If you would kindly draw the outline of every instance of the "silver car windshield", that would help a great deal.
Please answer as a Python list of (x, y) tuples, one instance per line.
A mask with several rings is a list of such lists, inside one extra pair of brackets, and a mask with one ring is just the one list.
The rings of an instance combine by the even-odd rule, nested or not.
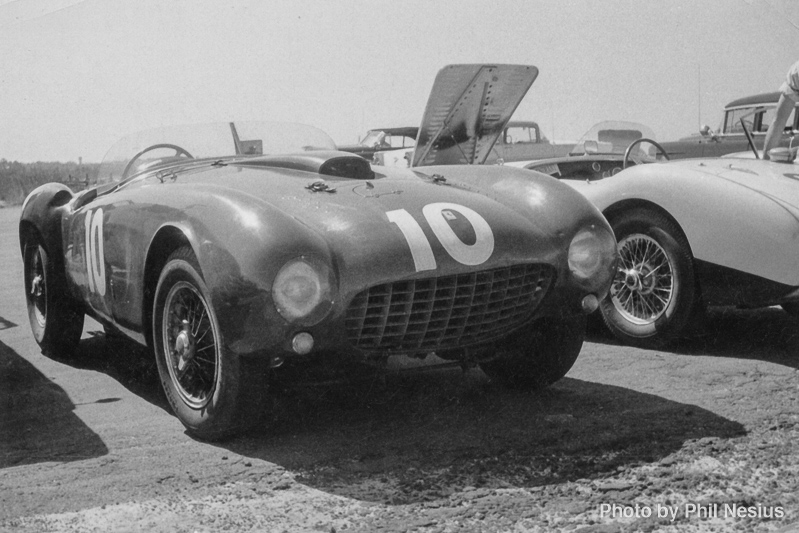
[(327, 134), (316, 128), (300, 124), (273, 122), (226, 122), (166, 127), (143, 131), (122, 138), (106, 153), (98, 173), (98, 184), (118, 182), (160, 165), (191, 159), (223, 158), (233, 156), (247, 157), (296, 153), (313, 150), (336, 150), (336, 144)]

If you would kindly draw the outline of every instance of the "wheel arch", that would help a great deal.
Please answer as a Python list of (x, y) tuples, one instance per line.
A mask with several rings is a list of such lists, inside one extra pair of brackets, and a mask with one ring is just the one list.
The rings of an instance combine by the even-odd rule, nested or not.
[(656, 212), (670, 221), (680, 233), (682, 237), (688, 245), (692, 259), (694, 255), (690, 240), (681, 225), (674, 216), (673, 216), (665, 209), (653, 202), (639, 199), (627, 199), (615, 203), (604, 209), (602, 213), (612, 226), (614, 220), (622, 214), (636, 208), (647, 209)]
[(158, 230), (149, 245), (145, 261), (143, 281), (142, 320), (144, 334), (148, 347), (152, 348), (152, 310), (156, 288), (160, 274), (172, 252), (184, 246), (190, 246), (197, 257), (197, 249), (185, 229), (172, 225), (165, 225)]
[(62, 237), (61, 230), (61, 212), (63, 208), (74, 196), (72, 190), (60, 183), (48, 183), (39, 187), (30, 193), (23, 203), (19, 227), (20, 251), (24, 253), (25, 240), (32, 236), (38, 237), (48, 250), (55, 260), (61, 262)]

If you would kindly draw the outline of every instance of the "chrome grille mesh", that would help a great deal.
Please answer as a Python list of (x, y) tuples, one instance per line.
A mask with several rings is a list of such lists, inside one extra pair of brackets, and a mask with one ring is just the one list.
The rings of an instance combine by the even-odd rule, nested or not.
[(372, 287), (360, 293), (353, 299), (346, 312), (345, 324), (349, 341), (358, 348), (367, 351), (415, 352), (457, 348), (498, 337), (515, 329), (531, 316), (548, 290), (554, 278), (554, 269), (547, 265), (529, 264), (458, 275), (395, 282)]

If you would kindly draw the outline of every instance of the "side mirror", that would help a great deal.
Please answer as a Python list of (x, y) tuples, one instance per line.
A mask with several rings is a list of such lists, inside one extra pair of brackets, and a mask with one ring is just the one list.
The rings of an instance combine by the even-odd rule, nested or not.
[(713, 141), (719, 141), (717, 133), (712, 130), (707, 124), (702, 126), (699, 132), (702, 137), (706, 137)]

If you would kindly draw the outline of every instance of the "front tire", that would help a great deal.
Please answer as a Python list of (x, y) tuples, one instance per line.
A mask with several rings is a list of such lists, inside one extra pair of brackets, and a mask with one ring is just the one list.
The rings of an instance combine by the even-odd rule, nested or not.
[(566, 319), (547, 318), (537, 321), (534, 325), (535, 329), (529, 334), (516, 336), (511, 343), (501, 348), (494, 359), (481, 363), (480, 368), (492, 379), (509, 388), (521, 390), (537, 390), (545, 388), (564, 377), (574, 364), (580, 352), (585, 336), (587, 318), (583, 316)]
[(29, 321), (35, 339), (45, 355), (61, 359), (68, 359), (74, 357), (83, 329), (84, 315), (67, 296), (63, 276), (59, 275), (48, 252), (38, 238), (32, 237), (25, 242), (23, 258), (24, 264), (24, 280)]
[(246, 429), (260, 418), (245, 407), (261, 406), (259, 399), (264, 397), (266, 392), (265, 372), (252, 371), (251, 367), (255, 362), (248, 362), (225, 348), (224, 339), (196, 258), (190, 247), (183, 247), (172, 253), (161, 273), (155, 293), (153, 313), (153, 342), (160, 379), (167, 398), (174, 412), (190, 433), (202, 439), (211, 441), (222, 440)]
[(646, 209), (634, 209), (615, 218), (611, 221), (619, 246), (619, 266), (608, 295), (600, 304), (603, 321), (617, 339), (626, 344), (647, 348), (659, 348), (681, 337), (699, 314), (701, 301), (696, 282), (692, 255), (687, 241), (675, 223), (660, 213)]

